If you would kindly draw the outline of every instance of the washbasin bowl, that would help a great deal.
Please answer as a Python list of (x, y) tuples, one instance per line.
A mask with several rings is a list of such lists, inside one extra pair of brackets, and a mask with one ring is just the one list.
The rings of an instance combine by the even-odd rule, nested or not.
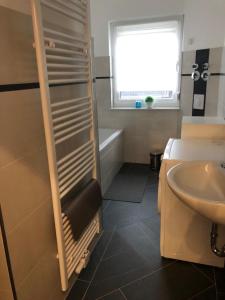
[(225, 169), (221, 167), (221, 163), (213, 162), (199, 162), (185, 162), (176, 165), (169, 170), (167, 174), (167, 180), (170, 187), (180, 200), (189, 207), (210, 220), (214, 223), (225, 225)]

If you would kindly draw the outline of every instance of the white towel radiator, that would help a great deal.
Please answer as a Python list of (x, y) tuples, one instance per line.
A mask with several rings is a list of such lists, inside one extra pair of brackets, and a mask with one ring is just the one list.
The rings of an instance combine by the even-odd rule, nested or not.
[(78, 242), (74, 241), (69, 221), (62, 211), (62, 201), (76, 186), (89, 177), (96, 178), (96, 148), (94, 124), (94, 114), (91, 69), (90, 37), (89, 26), (89, 0), (32, 0), (32, 12), (36, 51), (45, 131), (51, 184), (54, 215), (62, 288), (65, 292), (68, 288), (68, 282), (74, 272), (79, 273), (84, 266), (89, 255), (88, 248), (94, 237), (100, 230), (100, 218), (98, 213)]

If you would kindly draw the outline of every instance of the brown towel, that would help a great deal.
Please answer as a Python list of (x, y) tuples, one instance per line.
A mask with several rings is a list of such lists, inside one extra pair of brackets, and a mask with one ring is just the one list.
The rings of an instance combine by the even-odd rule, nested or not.
[(99, 209), (102, 203), (102, 199), (101, 190), (100, 186), (97, 180), (92, 179), (83, 190), (83, 191), (70, 201), (70, 204), (65, 208), (64, 212), (68, 218), (70, 222), (73, 234), (76, 241), (78, 240), (85, 229), (90, 223)]

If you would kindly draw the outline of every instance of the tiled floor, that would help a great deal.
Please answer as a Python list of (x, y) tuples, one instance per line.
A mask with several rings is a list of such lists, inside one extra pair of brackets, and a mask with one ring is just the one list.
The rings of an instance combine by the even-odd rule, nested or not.
[[(159, 216), (157, 212), (157, 174), (149, 171), (146, 189), (141, 203), (135, 203), (111, 201), (104, 201), (104, 205), (103, 216), (105, 229), (93, 254), (87, 269), (82, 272), (78, 280), (71, 291), (68, 300), (93, 300), (97, 299), (106, 300), (184, 300), (188, 299), (199, 300), (220, 300), (225, 299), (225, 274), (224, 270), (188, 263), (166, 259), (160, 257), (159, 242)], [(146, 171), (147, 166), (143, 166), (143, 171)]]

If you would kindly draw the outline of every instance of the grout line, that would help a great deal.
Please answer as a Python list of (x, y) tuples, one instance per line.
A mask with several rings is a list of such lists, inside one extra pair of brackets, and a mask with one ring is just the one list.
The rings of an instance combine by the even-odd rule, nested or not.
[(218, 300), (218, 293), (217, 284), (215, 272), (215, 268), (213, 267), (214, 280), (216, 291), (216, 300)]
[[(102, 258), (102, 261), (106, 261), (114, 257), (123, 253), (124, 253), (124, 250), (122, 250), (120, 251), (115, 254), (113, 254), (104, 258)], [(135, 226), (138, 226), (139, 220), (135, 223), (129, 224), (123, 227), (123, 228), (127, 228)], [(116, 224), (115, 226), (115, 229), (119, 231), (121, 228), (118, 228)]]
[(120, 289), (116, 289), (109, 292), (110, 293), (104, 294), (104, 295), (97, 298), (94, 300), (99, 300), (103, 299), (107, 296), (111, 295), (116, 292), (120, 292)]
[(108, 202), (105, 207), (104, 207), (102, 211), (104, 212), (108, 207), (110, 204), (111, 200), (102, 200), (104, 201), (108, 201)]
[[(122, 289), (123, 288), (130, 285), (131, 284), (132, 284), (149, 276), (150, 276), (155, 273), (172, 265), (177, 262), (175, 261), (172, 262), (164, 267), (156, 269), (156, 270), (151, 272), (128, 283), (123, 285), (118, 288), (114, 289), (107, 293), (96, 299), (97, 300), (101, 299), (108, 295), (110, 295), (115, 292)], [(139, 267), (134, 269), (133, 269), (123, 274), (124, 275), (126, 275), (133, 272), (134, 271), (139, 269)], [(114, 278), (118, 277), (120, 275), (118, 275), (110, 277), (111, 279)], [(104, 279), (102, 282), (104, 283)]]
[(121, 289), (130, 285), (134, 283), (144, 279), (150, 276), (151, 276), (159, 271), (160, 271), (169, 267), (176, 263), (176, 261), (174, 261), (165, 266), (157, 269), (145, 275), (130, 282), (124, 285), (120, 286), (120, 290)]
[(90, 281), (82, 279), (77, 278), (76, 282), (79, 281), (86, 283), (89, 283)]
[(194, 297), (201, 295), (205, 292), (211, 288), (215, 286), (215, 284), (213, 284), (207, 287), (207, 288), (202, 290), (196, 294), (195, 294), (186, 300), (188, 300), (194, 299)]
[(32, 216), (36, 214), (39, 209), (43, 206), (48, 205), (49, 201), (48, 203), (50, 197), (45, 197), (45, 199), (41, 201), (38, 205), (38, 206), (35, 207), (34, 210), (33, 210), (26, 215), (23, 219), (10, 229), (7, 233), (8, 235), (12, 235), (14, 232), (14, 231), (18, 230), (18, 228), (29, 220)]
[(114, 257), (116, 257), (116, 256), (121, 254), (125, 252), (123, 251), (121, 251), (115, 254), (113, 254), (107, 257), (102, 259), (103, 263), (104, 262)]
[(106, 245), (106, 246), (98, 263), (91, 279), (85, 293), (84, 294), (82, 298), (82, 300), (84, 300), (89, 289), (92, 283), (94, 278), (101, 263), (105, 253), (106, 253), (107, 250), (109, 245), (112, 240), (112, 238), (115, 232), (116, 226), (113, 227), (115, 228), (113, 228), (111, 236), (107, 244)]
[[(211, 280), (209, 281), (215, 284), (215, 278), (213, 281), (206, 273), (205, 275), (204, 271), (200, 270), (197, 266), (196, 267), (194, 263), (191, 263), (192, 267), (197, 270), (197, 271), (203, 275), (208, 279)], [(214, 274), (213, 268), (212, 270), (213, 274)]]
[[(141, 222), (140, 220), (137, 224), (137, 226), (143, 234), (151, 243), (152, 244), (153, 242), (153, 245), (156, 244), (155, 241), (152, 240), (144, 230), (141, 226), (140, 222)], [(149, 229), (152, 231), (153, 235), (154, 233), (151, 228)]]
[(125, 300), (127, 300), (127, 297), (126, 296), (120, 288), (119, 289), (120, 293), (121, 293)]
[[(142, 219), (136, 219), (138, 220), (134, 222), (136, 223), (129, 224), (123, 227), (124, 228), (126, 228), (136, 226), (151, 243), (152, 245), (152, 242), (154, 246), (155, 242), (150, 239), (150, 238), (141, 226), (140, 223), (141, 221), (142, 223)], [(124, 252), (125, 251), (121, 251), (115, 254), (113, 254), (102, 259), (102, 261), (107, 261), (107, 260), (112, 258)], [(144, 218), (147, 220), (149, 220), (149, 218)], [(120, 230), (120, 228), (115, 228), (118, 230)]]
[(9, 167), (14, 164), (24, 160), (28, 159), (32, 157), (38, 153), (43, 152), (43, 151), (45, 148), (44, 144), (42, 143), (35, 149), (34, 149), (27, 151), (23, 151), (23, 153), (22, 154), (18, 154), (20, 155), (14, 159), (9, 161), (5, 164), (4, 163), (1, 167), (0, 165), (0, 169), (4, 169), (3, 170)]

